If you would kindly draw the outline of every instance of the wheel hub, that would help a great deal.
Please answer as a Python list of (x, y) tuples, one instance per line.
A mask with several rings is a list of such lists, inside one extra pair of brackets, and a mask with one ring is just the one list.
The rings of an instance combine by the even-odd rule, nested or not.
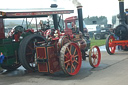
[(76, 58), (72, 55), (70, 58), (71, 62), (73, 63), (75, 59)]
[(98, 57), (96, 55), (92, 55), (95, 57), (92, 57), (96, 59)]

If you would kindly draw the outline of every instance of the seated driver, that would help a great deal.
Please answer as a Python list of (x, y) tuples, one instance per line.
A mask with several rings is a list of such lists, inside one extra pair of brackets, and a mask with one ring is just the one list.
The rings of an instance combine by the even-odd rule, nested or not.
[(40, 20), (40, 23), (39, 23), (41, 27), (41, 30), (44, 31), (46, 30), (46, 24), (42, 22), (44, 21)]
[(72, 29), (73, 33), (78, 33), (78, 29), (75, 23), (73, 21), (72, 24)]

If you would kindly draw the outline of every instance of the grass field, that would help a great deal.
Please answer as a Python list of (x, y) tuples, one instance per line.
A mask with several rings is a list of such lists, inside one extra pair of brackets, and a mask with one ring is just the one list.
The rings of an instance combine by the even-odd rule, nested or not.
[(91, 40), (91, 47), (95, 45), (98, 46), (100, 46), (105, 45), (106, 39), (96, 40), (94, 38), (92, 39)]

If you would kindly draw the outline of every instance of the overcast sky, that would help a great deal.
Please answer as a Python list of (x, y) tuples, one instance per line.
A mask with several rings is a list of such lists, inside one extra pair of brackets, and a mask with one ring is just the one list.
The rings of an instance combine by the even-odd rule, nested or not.
[[(78, 0), (81, 4), (83, 7), (83, 17), (87, 17), (88, 15), (91, 16), (107, 16), (108, 18), (108, 23), (111, 23), (111, 18), (114, 14), (115, 15), (119, 13), (118, 9), (119, 9), (118, 3), (119, 4), (118, 0)], [(49, 8), (51, 4), (55, 3), (58, 4), (58, 7), (62, 8), (71, 9), (77, 10), (75, 9), (77, 8), (73, 5), (72, 0), (2, 0), (1, 3), (0, 8)], [(125, 3), (128, 3), (128, 0), (124, 0), (125, 4), (125, 8), (128, 8), (128, 4)], [(76, 16), (76, 11), (75, 12), (74, 16), (75, 14)]]

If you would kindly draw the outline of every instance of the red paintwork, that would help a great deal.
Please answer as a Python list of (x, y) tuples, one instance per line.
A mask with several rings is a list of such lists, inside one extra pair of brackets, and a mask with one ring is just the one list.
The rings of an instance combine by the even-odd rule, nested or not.
[[(51, 37), (53, 41), (54, 40), (58, 40), (60, 37), (61, 36), (65, 34), (63, 32), (61, 35), (59, 30), (49, 29), (45, 31), (44, 34), (44, 35), (46, 38)], [(56, 30), (57, 33), (55, 33)], [(53, 30), (55, 31), (52, 31)]]
[[(86, 41), (83, 40), (81, 38), (82, 34), (81, 33), (77, 34), (72, 32), (71, 28), (68, 28), (67, 26), (67, 22), (74, 22), (74, 24), (76, 19), (77, 21), (77, 17), (75, 16), (72, 17), (68, 18), (65, 21), (66, 28), (65, 28), (64, 32), (62, 32), (61, 34), (59, 30), (51, 29), (49, 29), (44, 32), (44, 36), (47, 38), (51, 38), (51, 40), (50, 45), (54, 45), (55, 46), (47, 46), (49, 47), (42, 46), (42, 48), (40, 47), (35, 48), (37, 49), (37, 58), (41, 59), (40, 55), (41, 56), (47, 56), (48, 61), (46, 65), (46, 63), (44, 64), (39, 63), (38, 66), (39, 72), (48, 72), (53, 73), (57, 71), (61, 70), (60, 67), (59, 60), (60, 56), (58, 55), (57, 55), (60, 50), (65, 43), (70, 42), (70, 40), (72, 41), (76, 41), (81, 40), (83, 41), (80, 41), (76, 43), (71, 43), (70, 46), (72, 45), (73, 46), (76, 48), (77, 54), (78, 55), (77, 57), (76, 55), (77, 59), (76, 61), (74, 57), (75, 57), (75, 54), (70, 55), (68, 51), (65, 55), (69, 57), (68, 58), (66, 57), (65, 56), (65, 61), (70, 60), (69, 66), (70, 64), (70, 69), (73, 68), (73, 66), (72, 68), (73, 63), (77, 62), (78, 63), (74, 64), (75, 68), (74, 67), (74, 71), (70, 72), (67, 73), (70, 75), (76, 75), (79, 71), (81, 66), (82, 60), (81, 49), (84, 49), (86, 46)], [(44, 54), (39, 55), (40, 53), (44, 53), (45, 51), (47, 55), (42, 55)], [(44, 52), (44, 48), (46, 50), (47, 48), (47, 53), (45, 50)], [(48, 69), (48, 71), (45, 70)], [(72, 60), (73, 58), (74, 60)], [(64, 36), (66, 37), (63, 37)], [(46, 69), (43, 69), (44, 68)]]
[[(32, 11), (28, 12), (30, 11), (26, 12), (5, 12), (5, 17), (4, 15), (5, 19), (7, 17), (25, 17), (28, 16), (26, 17), (37, 16), (35, 17), (45, 15), (58, 14), (69, 14), (74, 12), (74, 10), (64, 10), (52, 11), (48, 10), (46, 11)], [(2, 16), (0, 16), (0, 17), (4, 17)]]
[[(111, 41), (109, 41), (109, 47), (112, 53), (115, 53), (116, 46), (118, 46), (118, 45), (123, 47), (124, 50), (126, 45), (128, 48), (128, 40), (115, 40), (115, 38), (113, 36), (109, 37), (113, 40)], [(109, 40), (110, 40), (110, 39), (109, 38)]]
[(114, 39), (115, 40), (114, 36), (110, 36), (109, 41), (109, 46), (111, 53), (113, 53), (114, 54), (116, 49), (116, 45), (114, 44), (113, 43)]
[(55, 34), (54, 32), (54, 38), (53, 36), (52, 40), (59, 40), (60, 38), (60, 31), (58, 30), (55, 31), (58, 33)]
[[(81, 51), (77, 44), (73, 43), (70, 43), (68, 47), (67, 45), (67, 48), (65, 52), (64, 60), (66, 61), (64, 61), (65, 67), (65, 68), (68, 74), (72, 75), (76, 75), (79, 71), (81, 67), (82, 61)], [(72, 48), (69, 47), (75, 47), (75, 51), (74, 49), (73, 54), (71, 52)], [(68, 48), (69, 50), (67, 50)], [(70, 52), (68, 51), (70, 50)], [(66, 51), (67, 51), (67, 52), (66, 53)], [(75, 63), (75, 64), (74, 65), (74, 63)]]
[(77, 20), (78, 19), (77, 16), (71, 16), (73, 17), (69, 17), (64, 20), (66, 21)]
[(1, 39), (5, 38), (4, 27), (3, 19), (1, 17), (0, 20), (0, 39)]
[(109, 44), (110, 48), (111, 47), (119, 45), (126, 47), (124, 46), (128, 46), (128, 40), (114, 40), (110, 43)]
[(48, 54), (48, 58), (49, 70), (50, 73), (53, 73), (57, 71), (61, 70), (60, 67), (59, 61), (59, 57), (55, 51), (56, 49), (55, 50), (54, 46), (50, 47), (47, 47)]
[[(76, 19), (77, 21), (77, 16), (73, 16), (73, 17), (66, 18), (64, 22), (65, 22), (65, 27), (66, 27), (64, 31), (66, 35), (72, 35), (72, 31), (71, 28), (68, 28), (67, 23), (70, 22), (75, 23)], [(74, 23), (72, 27), (74, 27), (75, 24)]]
[[(39, 47), (41, 48), (36, 48), (37, 55), (37, 59), (47, 59), (46, 52), (46, 51), (45, 47)], [(39, 72), (48, 72), (48, 63), (46, 62), (42, 62), (44, 63), (38, 63), (38, 68)]]
[(63, 46), (65, 46), (63, 45), (67, 43), (71, 41), (67, 38), (69, 37), (64, 36), (60, 36), (60, 38), (57, 43), (57, 45), (58, 49), (57, 49), (59, 52), (62, 47)]
[[(73, 17), (66, 18), (64, 22), (65, 22), (65, 26), (66, 28), (64, 30), (65, 35), (67, 35), (71, 38), (69, 39), (74, 39), (76, 34), (78, 33), (74, 33), (73, 30), (74, 29), (72, 29), (73, 27), (75, 29), (74, 27), (76, 27), (76, 23), (75, 25), (76, 21), (77, 20), (78, 20), (77, 16), (71, 16)], [(68, 22), (72, 23), (72, 26), (72, 28), (67, 28), (69, 27), (67, 25)], [(86, 27), (85, 29), (84, 27), (84, 32), (87, 33), (88, 32)], [(76, 28), (76, 29), (80, 29), (78, 28)]]
[(14, 34), (14, 38), (16, 42), (18, 42), (21, 34), (23, 33), (21, 32), (16, 33), (18, 34)]
[[(59, 57), (55, 51), (57, 50), (53, 47), (55, 46), (51, 46), (49, 47), (38, 47), (36, 48), (37, 52), (37, 59), (47, 59), (48, 61), (49, 62), (38, 63), (38, 66), (39, 72), (48, 72), (53, 73), (60, 70), (59, 59)], [(47, 49), (47, 53), (46, 55), (46, 51)]]
[[(12, 37), (11, 38), (13, 37), (14, 38), (16, 42), (18, 42), (20, 37), (22, 33), (22, 32), (15, 33), (15, 31), (14, 33), (15, 29), (13, 29), (8, 33), (8, 37)], [(32, 29), (28, 29), (24, 31), (26, 32), (30, 32), (34, 33), (34, 30)]]
[[(92, 53), (92, 57), (93, 63), (92, 61), (93, 67), (95, 67), (95, 68), (99, 66), (101, 59), (101, 55), (100, 50), (98, 46), (93, 46), (92, 50), (93, 52)], [(94, 50), (95, 48), (97, 52), (95, 54)]]

